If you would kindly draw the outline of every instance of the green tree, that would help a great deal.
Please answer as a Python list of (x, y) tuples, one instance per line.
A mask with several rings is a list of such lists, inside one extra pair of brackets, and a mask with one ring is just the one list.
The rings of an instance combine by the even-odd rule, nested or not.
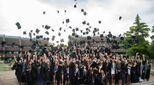
[(128, 49), (128, 53), (131, 55), (135, 55), (137, 53), (135, 52), (143, 53), (147, 53), (148, 41), (145, 40), (145, 37), (146, 39), (149, 35), (150, 28), (148, 28), (148, 25), (146, 23), (142, 22), (141, 21), (141, 20), (138, 14), (137, 15), (135, 19), (135, 23), (134, 21), (133, 26), (130, 27), (129, 32), (128, 30), (125, 34), (124, 32), (124, 36), (125, 38), (123, 42), (124, 44), (126, 49)]
[(151, 32), (152, 32), (152, 36), (151, 37), (152, 41), (148, 48), (149, 56), (149, 57), (154, 59), (154, 33), (153, 35), (154, 31), (154, 27), (153, 25)]

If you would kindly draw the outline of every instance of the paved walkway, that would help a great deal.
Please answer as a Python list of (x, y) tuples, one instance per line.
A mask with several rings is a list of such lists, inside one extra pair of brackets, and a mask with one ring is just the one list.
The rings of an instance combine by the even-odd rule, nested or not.
[[(18, 85), (18, 83), (14, 74), (14, 71), (0, 71), (0, 85)], [(131, 85), (154, 85), (154, 75), (151, 75), (150, 81), (148, 82), (139, 83), (133, 84)]]

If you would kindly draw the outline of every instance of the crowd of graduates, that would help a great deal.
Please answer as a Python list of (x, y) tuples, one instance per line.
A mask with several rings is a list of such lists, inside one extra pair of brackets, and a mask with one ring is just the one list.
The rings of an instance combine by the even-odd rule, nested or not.
[(15, 74), (17, 79), (19, 83), (19, 85), (128, 85), (131, 83), (136, 83), (144, 81), (148, 81), (150, 77), (150, 70), (151, 66), (149, 60), (146, 60), (144, 54), (138, 54), (138, 53), (133, 57), (120, 54), (118, 54), (110, 52), (102, 51), (102, 49), (98, 48), (88, 47), (90, 48), (60, 48), (54, 51), (50, 51), (46, 49), (42, 55), (37, 55), (39, 54), (30, 51), (23, 54), (19, 56), (14, 57), (15, 61), (14, 65), (12, 66), (12, 70), (15, 70)]

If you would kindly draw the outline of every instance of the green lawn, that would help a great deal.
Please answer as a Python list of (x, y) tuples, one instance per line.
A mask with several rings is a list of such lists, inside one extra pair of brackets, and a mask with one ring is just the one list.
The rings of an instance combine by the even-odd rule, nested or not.
[(0, 64), (0, 71), (5, 71), (10, 69), (10, 66), (7, 64)]

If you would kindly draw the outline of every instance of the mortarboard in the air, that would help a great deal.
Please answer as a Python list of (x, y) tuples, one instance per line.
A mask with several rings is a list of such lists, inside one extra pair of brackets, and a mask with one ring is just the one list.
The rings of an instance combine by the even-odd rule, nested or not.
[(30, 32), (33, 32), (33, 30), (30, 30)]
[(97, 32), (98, 35), (101, 33)]
[(64, 24), (64, 21), (62, 21), (62, 24)]
[(80, 37), (78, 36), (80, 35), (75, 35), (76, 38)]
[(78, 6), (75, 4), (74, 7), (75, 8)]
[(59, 43), (59, 41), (56, 41), (56, 43)]
[(59, 31), (58, 36), (61, 36), (61, 33)]
[(41, 26), (44, 28), (44, 25)]
[(35, 36), (35, 33), (33, 33), (33, 36)]
[(21, 29), (21, 26), (19, 22), (17, 22), (16, 25), (18, 29)]
[(72, 32), (72, 36), (75, 36), (77, 34), (73, 33)]
[(81, 33), (84, 31), (80, 30)]
[(92, 39), (91, 36), (87, 36), (87, 40), (88, 40)]
[(63, 11), (66, 13), (66, 10)]
[(51, 38), (47, 37), (47, 41), (48, 40)]
[(47, 12), (43, 11), (43, 15), (44, 14)]
[(47, 29), (47, 30), (51, 28), (49, 27), (51, 26), (45, 25), (45, 29)]
[(124, 40), (124, 37), (120, 37), (121, 40)]
[(89, 23), (86, 24), (89, 26)]
[(62, 27), (60, 27), (59, 30), (60, 32), (62, 29)]
[(84, 9), (81, 9), (81, 12), (84, 12)]
[(66, 23), (69, 23), (71, 21), (68, 19), (66, 19)]
[(85, 35), (85, 32), (83, 32), (83, 35)]
[(49, 35), (49, 32), (48, 31), (44, 32), (48, 35)]
[(85, 25), (86, 23), (86, 21), (83, 21), (82, 24)]
[(69, 26), (70, 29), (73, 27)]
[(75, 29), (72, 29), (72, 32), (75, 32)]
[(37, 28), (35, 32), (38, 34), (40, 32), (39, 28), (38, 30)]
[(84, 14), (85, 17), (87, 14), (87, 12), (82, 13)]
[(54, 29), (51, 30), (54, 32)]
[(26, 31), (23, 31), (23, 34), (26, 35)]
[(119, 20), (123, 19), (121, 18), (123, 17), (119, 16)]
[(76, 28), (76, 31), (80, 30), (78, 29), (80, 28)]
[(57, 13), (59, 13), (59, 10), (57, 10)]
[(101, 21), (99, 19), (98, 23), (101, 24)]
[(64, 42), (64, 39), (61, 39), (60, 42)]
[(105, 33), (105, 31), (102, 32)]
[(86, 32), (86, 34), (89, 34), (89, 32)]

